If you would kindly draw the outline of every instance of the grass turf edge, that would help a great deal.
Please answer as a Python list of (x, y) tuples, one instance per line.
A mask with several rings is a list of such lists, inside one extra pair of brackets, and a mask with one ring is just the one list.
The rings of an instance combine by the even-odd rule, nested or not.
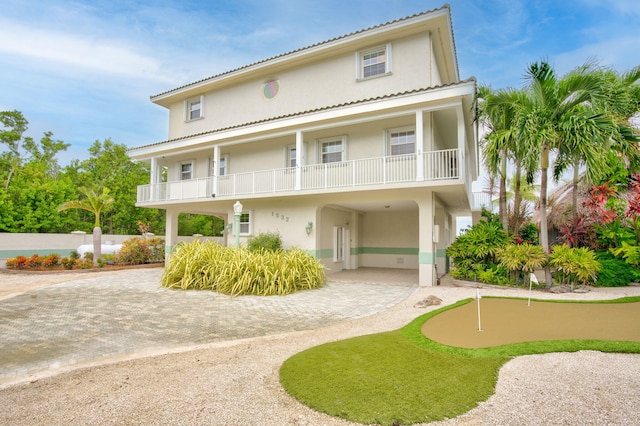
[[(286, 360), (280, 368), (280, 381), (285, 390), (302, 403), (316, 410), (330, 415), (365, 424), (406, 424), (435, 421), (458, 416), (472, 409), (494, 393), (499, 370), (510, 358), (522, 355), (589, 350), (624, 353), (640, 353), (640, 343), (623, 341), (575, 340), (529, 342), (477, 349), (465, 349), (444, 345), (427, 338), (420, 330), (427, 320), (440, 313), (469, 303), (475, 299), (469, 298), (419, 316), (401, 329), (389, 332), (362, 336), (324, 344), (303, 351)], [(572, 301), (531, 299), (537, 302), (582, 303), (623, 303), (640, 301), (640, 296), (601, 301)]]

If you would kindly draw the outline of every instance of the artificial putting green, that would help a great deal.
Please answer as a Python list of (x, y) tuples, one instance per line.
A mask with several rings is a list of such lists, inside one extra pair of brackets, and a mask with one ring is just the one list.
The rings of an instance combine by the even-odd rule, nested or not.
[[(473, 299), (468, 299), (419, 317), (400, 330), (370, 335), (324, 344), (299, 353), (285, 361), (280, 370), (280, 380), (286, 390), (301, 402), (318, 411), (359, 423), (393, 425), (435, 421), (458, 416), (470, 410), (493, 394), (500, 367), (513, 356), (564, 351), (595, 350), (606, 352), (640, 353), (640, 342), (608, 340), (561, 340), (526, 342), (476, 349), (448, 346), (425, 337), (421, 328), (429, 319), (439, 314), (468, 304)], [(618, 299), (615, 303), (640, 302), (640, 297)]]

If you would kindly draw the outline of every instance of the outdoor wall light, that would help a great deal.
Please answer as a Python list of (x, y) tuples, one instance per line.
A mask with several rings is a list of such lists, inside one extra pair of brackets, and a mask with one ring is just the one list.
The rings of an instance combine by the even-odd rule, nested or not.
[(310, 235), (313, 228), (313, 222), (309, 221), (305, 228), (305, 230), (307, 235)]

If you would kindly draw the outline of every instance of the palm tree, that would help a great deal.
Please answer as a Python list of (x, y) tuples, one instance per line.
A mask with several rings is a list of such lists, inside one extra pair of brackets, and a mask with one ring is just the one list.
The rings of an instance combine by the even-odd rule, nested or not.
[[(535, 147), (528, 144), (526, 139), (521, 139), (517, 133), (517, 123), (519, 108), (525, 101), (527, 95), (523, 90), (505, 89), (494, 91), (485, 86), (481, 86), (478, 91), (478, 118), (488, 131), (484, 137), (482, 147), (486, 165), (490, 174), (494, 176), (499, 176), (499, 214), (504, 230), (508, 233), (507, 182), (507, 167), (510, 159), (513, 163), (515, 170), (514, 201), (514, 211), (519, 211), (522, 198), (520, 190), (523, 170), (526, 175), (530, 184), (533, 178), (533, 172), (537, 167)], [(513, 231), (517, 233), (518, 224), (516, 220)]]
[[(519, 123), (519, 135), (539, 147), (541, 176), (540, 181), (540, 218), (541, 244), (545, 252), (549, 252), (547, 213), (548, 170), (550, 163), (550, 155), (552, 151), (558, 152), (563, 145), (583, 145), (592, 143), (596, 137), (600, 140), (607, 140), (611, 135), (610, 125), (601, 126), (602, 122), (598, 121), (586, 131), (581, 126), (584, 122), (580, 115), (584, 113), (584, 108), (594, 103), (602, 94), (600, 79), (595, 76), (592, 65), (588, 64), (578, 68), (559, 79), (550, 65), (546, 62), (532, 63), (527, 70), (526, 77), (529, 84), (528, 97), (521, 107)], [(595, 161), (596, 155), (583, 159), (591, 173), (600, 173), (605, 163)], [(551, 287), (551, 275), (548, 266), (545, 270), (546, 286)], [(569, 151), (576, 152), (578, 148)]]
[(109, 188), (103, 188), (102, 194), (97, 194), (94, 190), (83, 187), (79, 187), (79, 191), (85, 196), (86, 200), (75, 200), (66, 202), (58, 207), (58, 211), (73, 209), (81, 209), (93, 213), (95, 217), (93, 232), (93, 259), (95, 264), (101, 256), (101, 238), (102, 234), (100, 226), (100, 216), (102, 212), (108, 210), (114, 201), (113, 197), (109, 194)]

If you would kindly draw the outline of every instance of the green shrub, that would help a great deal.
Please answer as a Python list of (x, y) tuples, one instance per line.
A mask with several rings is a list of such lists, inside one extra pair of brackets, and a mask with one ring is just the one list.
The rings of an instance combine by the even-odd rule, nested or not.
[(63, 257), (60, 261), (60, 262), (64, 269), (70, 270), (73, 269), (74, 264), (75, 260), (69, 257)]
[(543, 267), (547, 262), (547, 256), (541, 246), (528, 244), (510, 244), (498, 250), (497, 255), (500, 265), (511, 272), (513, 281), (517, 284), (527, 284), (530, 275), (534, 270)]
[(161, 238), (156, 237), (152, 238), (133, 237), (124, 241), (122, 246), (115, 257), (116, 263), (121, 264), (136, 264), (159, 263), (164, 261), (165, 241)]
[(78, 254), (77, 250), (71, 250), (69, 256), (70, 259), (75, 260), (80, 258), (79, 253)]
[(263, 250), (269, 251), (273, 252), (282, 249), (282, 241), (281, 237), (279, 233), (271, 232), (266, 233), (261, 233), (256, 236), (250, 237), (247, 243), (248, 250), (253, 252)]
[(86, 258), (84, 259), (75, 259), (73, 264), (73, 268), (80, 269), (91, 269), (94, 267), (93, 260), (91, 259)]
[(60, 256), (57, 254), (51, 254), (46, 256), (45, 256), (42, 261), (42, 265), (46, 268), (54, 268), (60, 265)]
[(596, 258), (595, 252), (585, 247), (573, 248), (566, 245), (558, 245), (553, 247), (552, 251), (549, 257), (549, 264), (556, 269), (556, 279), (563, 284), (570, 284), (573, 290), (574, 284), (581, 284), (586, 285), (590, 283), (595, 283), (598, 271), (601, 269), (601, 265)]
[(83, 259), (85, 260), (89, 260), (93, 261), (93, 252), (85, 252), (83, 255)]
[(599, 261), (603, 268), (598, 273), (596, 286), (607, 287), (613, 287), (628, 286), (634, 279), (634, 268), (621, 259), (600, 259)]
[(289, 294), (302, 289), (318, 288), (323, 285), (325, 277), (324, 266), (312, 256), (298, 249), (273, 251), (250, 251), (244, 248), (236, 248), (224, 247), (209, 241), (196, 240), (190, 243), (184, 243), (177, 245), (171, 255), (161, 280), (162, 287), (181, 289), (213, 290), (230, 295), (277, 295)]

